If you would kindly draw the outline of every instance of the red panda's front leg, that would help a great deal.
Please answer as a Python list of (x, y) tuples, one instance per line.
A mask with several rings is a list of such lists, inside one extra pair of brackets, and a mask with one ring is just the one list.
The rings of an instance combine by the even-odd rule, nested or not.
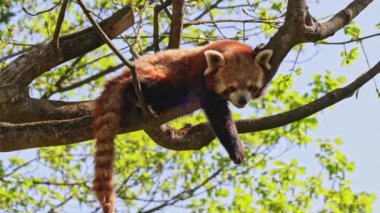
[(239, 140), (239, 138), (235, 123), (229, 110), (227, 100), (221, 99), (218, 97), (214, 98), (208, 97), (204, 97), (201, 101), (202, 108), (203, 108), (216, 136), (220, 141), (223, 146), (227, 151), (231, 160), (236, 164), (240, 164), (244, 159), (244, 150), (243, 146)]

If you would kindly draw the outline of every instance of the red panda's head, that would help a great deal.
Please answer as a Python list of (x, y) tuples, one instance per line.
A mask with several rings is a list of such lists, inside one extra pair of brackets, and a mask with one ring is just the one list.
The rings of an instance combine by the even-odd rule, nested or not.
[(247, 104), (249, 100), (260, 96), (267, 82), (265, 82), (270, 68), (269, 61), (274, 51), (270, 50), (263, 50), (256, 53), (253, 49), (246, 45), (239, 43), (234, 43), (232, 44), (226, 43), (224, 47), (220, 48), (213, 48), (205, 51), (204, 53), (206, 57), (207, 64), (207, 68), (203, 74), (208, 78), (212, 78), (212, 85), (209, 85), (213, 91), (222, 96), (228, 98), (231, 103), (237, 107), (242, 108)]

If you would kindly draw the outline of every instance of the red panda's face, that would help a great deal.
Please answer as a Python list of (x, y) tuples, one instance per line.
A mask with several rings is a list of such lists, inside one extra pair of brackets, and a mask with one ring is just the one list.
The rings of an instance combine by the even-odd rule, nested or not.
[(270, 69), (269, 60), (272, 54), (272, 50), (265, 50), (260, 52), (254, 57), (252, 53), (233, 51), (221, 53), (213, 50), (207, 50), (205, 53), (208, 64), (208, 67), (205, 72), (205, 76), (212, 73), (214, 74), (209, 76), (213, 78), (214, 83), (211, 88), (218, 94), (228, 99), (234, 105), (239, 108), (243, 107), (252, 99), (260, 96), (266, 83), (265, 80), (266, 70)]

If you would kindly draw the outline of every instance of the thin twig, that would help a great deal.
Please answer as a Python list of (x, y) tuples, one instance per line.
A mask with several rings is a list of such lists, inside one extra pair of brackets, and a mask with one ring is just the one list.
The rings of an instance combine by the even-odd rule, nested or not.
[(227, 38), (226, 37), (223, 33), (219, 28), (215, 22), (214, 23), (214, 18), (211, 12), (212, 9), (208, 9), (210, 8), (208, 7), (206, 2), (203, 0), (202, 1), (203, 3), (208, 10), (209, 11), (209, 15), (211, 19), (213, 22), (211, 22), (215, 28), (216, 28), (223, 38)]
[(275, 21), (259, 19), (221, 19), (219, 20), (202, 20), (192, 21), (184, 23), (185, 28), (186, 27), (192, 25), (198, 25), (209, 24), (222, 23), (261, 23), (276, 24), (280, 24), (284, 22), (282, 21)]
[(298, 62), (299, 56), (301, 52), (303, 47), (302, 44), (301, 44), (297, 53), (295, 60), (291, 69), (290, 68), (290, 72), (287, 79), (288, 81), (290, 77), (295, 69), (295, 67)]
[(81, 81), (62, 87), (61, 87), (49, 94), (49, 98), (52, 94), (64, 92), (70, 90), (77, 88), (83, 85), (95, 80), (99, 78), (115, 71), (119, 69), (124, 66), (121, 64), (116, 66), (110, 67), (103, 71), (89, 77), (84, 79)]
[(8, 41), (0, 38), (0, 41), (5, 43), (9, 45), (22, 46), (31, 47), (35, 47), (42, 46), (45, 44), (40, 43), (36, 44), (20, 43), (21, 42)]
[(380, 36), (380, 33), (375, 33), (377, 34), (374, 34), (358, 38), (340, 42), (328, 42), (324, 41), (320, 42), (320, 44), (329, 45), (341, 45), (350, 43), (355, 42), (361, 41), (366, 39), (378, 36)]
[[(68, 67), (65, 71), (63, 75), (61, 75), (59, 79), (55, 82), (53, 87), (52, 88), (52, 89), (46, 91), (40, 98), (43, 99), (47, 99), (53, 95), (57, 91), (61, 89), (63, 82), (70, 78), (75, 69), (74, 67), (79, 63), (84, 56), (85, 55), (82, 55), (74, 60)], [(56, 89), (54, 92), (53, 89), (56, 88)]]
[(213, 9), (217, 7), (222, 1), (223, 3), (223, 0), (217, 0), (214, 4), (209, 7), (207, 7), (205, 11), (204, 11), (196, 17), (192, 20), (194, 21), (195, 20), (198, 20), (208, 13)]
[(53, 10), (59, 5), (60, 1), (58, 2), (52, 7), (48, 9), (41, 11), (40, 11), (36, 13), (32, 13), (28, 11), (27, 10), (25, 7), (22, 7), (22, 9), (27, 15), (32, 16), (37, 16), (44, 13), (49, 12)]
[(168, 0), (163, 3), (164, 4), (156, 5), (154, 9), (153, 26), (153, 40), (154, 50), (155, 52), (159, 52), (160, 51), (159, 42), (159, 27), (158, 18), (159, 14), (163, 9), (167, 7), (171, 4), (171, 0)]
[[(2, 70), (4, 69), (6, 65), (6, 60), (8, 59), (3, 59), (5, 60), (0, 60), (1, 66), (0, 71), (4, 71)], [(10, 49), (8, 51), (8, 55), (10, 55), (10, 54), (13, 50), (15, 47), (15, 45), (12, 45)]]
[(89, 11), (85, 5), (83, 4), (82, 0), (77, 0), (78, 3), (91, 23), (97, 31), (101, 36), (105, 42), (120, 60), (130, 69), (132, 76), (134, 89), (138, 99), (140, 105), (145, 115), (153, 114), (149, 112), (151, 112), (146, 105), (145, 102), (142, 92), (140, 83), (138, 78), (136, 72), (134, 64), (125, 58), (120, 52), (112, 43), (108, 36), (107, 35), (93, 18), (89, 12)]
[(50, 213), (57, 212), (57, 208), (58, 209), (64, 205), (68, 202), (73, 198), (73, 195), (70, 195), (69, 197), (64, 200), (60, 203), (58, 204), (53, 208), (48, 212)]
[(137, 58), (139, 57), (139, 53), (135, 50), (138, 48), (139, 48), (141, 52), (142, 49), (140, 45), (141, 36), (142, 32), (143, 25), (143, 21), (145, 18), (145, 14), (147, 9), (149, 5), (149, 1), (147, 0), (146, 0), (140, 14), (140, 19), (138, 27), (136, 34), (136, 39), (134, 43), (130, 49), (131, 54), (135, 57), (133, 58)]
[[(370, 63), (366, 52), (362, 41), (360, 41), (361, 48), (365, 57), (368, 68), (370, 69), (371, 65), (370, 67)], [(380, 97), (380, 93), (379, 89), (377, 85), (376, 78), (373, 78), (373, 80), (375, 88), (376, 91), (378, 96)]]
[[(164, 9), (164, 11), (170, 20), (172, 20), (172, 14), (166, 6)], [(160, 0), (160, 3), (162, 4), (165, 2), (162, 0)]]
[[(9, 55), (2, 57), (4, 58), (0, 58), (0, 61), (3, 61), (8, 59), (19, 55), (24, 53), (25, 52), (29, 50), (29, 48), (25, 48), (27, 49), (23, 49), (17, 52), (11, 54), (7, 54)], [(11, 50), (10, 52), (12, 52)]]
[(64, 20), (65, 12), (67, 7), (68, 1), (69, 0), (63, 0), (61, 8), (59, 14), (55, 30), (53, 36), (52, 43), (55, 47), (57, 51), (59, 47), (59, 36), (61, 27)]
[(160, 205), (144, 211), (141, 211), (141, 213), (149, 213), (157, 211), (167, 206), (172, 205), (178, 202), (179, 201), (187, 199), (193, 196), (195, 191), (199, 189), (216, 177), (223, 171), (222, 169), (218, 169), (201, 183), (195, 187), (190, 189), (185, 189)]

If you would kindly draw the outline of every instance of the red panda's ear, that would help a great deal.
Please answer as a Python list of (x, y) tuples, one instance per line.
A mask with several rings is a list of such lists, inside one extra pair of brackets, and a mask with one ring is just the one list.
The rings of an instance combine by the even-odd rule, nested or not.
[(225, 60), (223, 55), (219, 52), (214, 50), (208, 50), (204, 52), (206, 58), (207, 64), (207, 68), (204, 73), (204, 75), (207, 75), (211, 73), (217, 69), (225, 64)]
[(268, 69), (272, 68), (271, 67), (270, 63), (269, 65), (269, 60), (270, 60), (273, 54), (273, 50), (267, 49), (265, 50), (263, 50), (258, 53), (255, 58), (255, 61), (261, 65), (265, 66)]

